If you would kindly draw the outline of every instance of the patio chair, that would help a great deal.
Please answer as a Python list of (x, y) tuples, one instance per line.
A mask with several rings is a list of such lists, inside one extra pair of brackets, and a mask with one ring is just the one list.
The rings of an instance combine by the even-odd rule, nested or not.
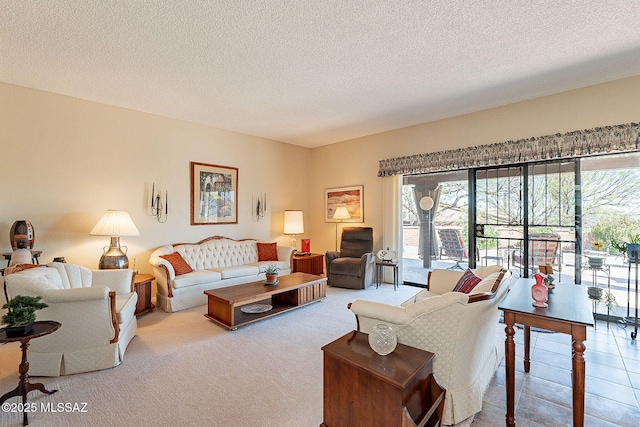
[(448, 257), (456, 259), (456, 264), (448, 269), (454, 269), (458, 268), (464, 270), (460, 263), (463, 259), (468, 258), (468, 246), (465, 246), (460, 229), (438, 229), (438, 235), (441, 243), (440, 250), (440, 259), (442, 259), (443, 254)]
[[(557, 266), (560, 273), (561, 267), (559, 252), (560, 242), (560, 235), (552, 233), (541, 233), (539, 234), (533, 234), (529, 235), (529, 267), (533, 273), (538, 266), (543, 265), (548, 265)], [(519, 250), (515, 250), (512, 255), (512, 260), (520, 265), (524, 265), (524, 253)]]

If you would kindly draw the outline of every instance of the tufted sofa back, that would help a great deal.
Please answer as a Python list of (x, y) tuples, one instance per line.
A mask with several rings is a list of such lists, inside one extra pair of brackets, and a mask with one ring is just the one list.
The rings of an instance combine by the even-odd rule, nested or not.
[(183, 244), (173, 246), (173, 250), (180, 254), (190, 266), (196, 270), (200, 270), (212, 268), (218, 268), (256, 263), (258, 259), (256, 240), (249, 239), (238, 241), (224, 238), (222, 239), (211, 239), (199, 244)]

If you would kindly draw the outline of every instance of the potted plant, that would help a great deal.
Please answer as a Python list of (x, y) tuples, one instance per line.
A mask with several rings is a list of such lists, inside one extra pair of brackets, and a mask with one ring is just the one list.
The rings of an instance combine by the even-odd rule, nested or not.
[(45, 303), (39, 302), (42, 297), (39, 296), (35, 297), (19, 295), (10, 300), (9, 302), (3, 305), (2, 309), (8, 309), (8, 311), (1, 319), (3, 323), (8, 325), (5, 329), (6, 337), (14, 337), (28, 334), (32, 329), (36, 318), (35, 311), (49, 306)]
[(618, 306), (616, 299), (612, 292), (608, 290), (603, 289), (596, 286), (588, 286), (587, 290), (589, 298), (606, 307), (608, 312), (614, 311)]
[(276, 284), (278, 280), (277, 280), (279, 268), (276, 264), (272, 263), (267, 266), (267, 267), (265, 271), (266, 279), (266, 284)]
[(629, 236), (628, 242), (619, 241), (614, 239), (611, 242), (612, 247), (619, 251), (622, 255), (627, 254), (627, 259), (631, 262), (636, 262), (640, 261), (640, 234), (637, 234)]

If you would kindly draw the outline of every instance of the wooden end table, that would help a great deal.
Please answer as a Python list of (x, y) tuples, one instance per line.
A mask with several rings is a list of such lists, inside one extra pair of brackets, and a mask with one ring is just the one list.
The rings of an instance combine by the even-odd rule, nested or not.
[(506, 401), (507, 405), (506, 422), (506, 427), (512, 427), (516, 426), (515, 411), (515, 343), (514, 339), (516, 323), (524, 325), (524, 369), (527, 374), (530, 370), (530, 326), (572, 335), (572, 380), (573, 402), (573, 426), (582, 427), (584, 423), (585, 363), (584, 356), (587, 326), (595, 326), (586, 290), (584, 286), (565, 283), (558, 283), (554, 289), (549, 291), (548, 308), (540, 308), (532, 306), (531, 286), (536, 282), (532, 279), (521, 278), (516, 281), (505, 298), (499, 305), (499, 309), (504, 311), (504, 318), (506, 337), (505, 345)]
[(429, 352), (401, 344), (391, 353), (385, 356), (380, 356), (372, 350), (368, 343), (368, 335), (357, 331), (353, 331), (323, 347), (324, 357), (324, 403), (322, 427), (337, 427), (342, 426), (359, 427), (382, 426), (439, 426), (442, 418), (445, 392), (438, 384), (432, 374), (432, 365), (435, 355)]
[[(36, 321), (31, 332), (25, 336), (13, 337), (7, 337), (4, 328), (0, 330), (0, 343), (4, 343), (21, 341), (22, 359), (19, 368), (20, 377), (18, 385), (16, 388), (4, 394), (0, 399), (0, 406), (7, 400), (12, 397), (21, 396), (23, 407), (27, 406), (27, 396), (30, 391), (37, 390), (47, 394), (53, 394), (59, 390), (46, 390), (42, 383), (33, 384), (29, 382), (29, 374), (28, 376), (29, 364), (27, 358), (27, 352), (30, 340), (36, 338), (50, 334), (60, 328), (61, 323), (53, 321)], [(28, 411), (23, 411), (23, 426), (28, 425)]]
[(293, 261), (293, 272), (302, 272), (310, 274), (318, 275), (322, 275), (324, 272), (324, 255), (322, 254), (311, 253), (310, 255), (306, 255), (296, 256), (294, 254)]
[(155, 305), (151, 303), (152, 286), (152, 282), (156, 278), (150, 274), (137, 274), (134, 279), (134, 289), (138, 296), (138, 300), (136, 305), (135, 316), (137, 317), (147, 313), (154, 309)]

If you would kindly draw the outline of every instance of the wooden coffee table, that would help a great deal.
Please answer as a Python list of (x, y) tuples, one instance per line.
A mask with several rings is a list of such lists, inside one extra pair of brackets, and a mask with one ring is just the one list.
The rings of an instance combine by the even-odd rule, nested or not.
[[(278, 276), (278, 285), (265, 285), (263, 280), (239, 285), (204, 291), (208, 298), (208, 312), (205, 316), (216, 323), (230, 330), (234, 330), (241, 326), (315, 302), (322, 300), (326, 297), (326, 291), (327, 277), (298, 272), (283, 276)], [(246, 313), (241, 310), (244, 305), (248, 307), (253, 304), (264, 304), (273, 306), (270, 310), (260, 313)]]

